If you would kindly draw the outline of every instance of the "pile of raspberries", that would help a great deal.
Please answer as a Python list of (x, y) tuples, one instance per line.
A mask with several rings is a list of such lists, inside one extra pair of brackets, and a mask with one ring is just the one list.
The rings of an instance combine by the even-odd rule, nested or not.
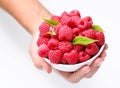
[[(92, 28), (93, 22), (91, 17), (89, 16), (81, 17), (81, 15), (79, 11), (77, 10), (73, 10), (68, 13), (65, 11), (59, 16), (53, 15), (49, 21), (54, 21), (58, 23), (56, 24), (51, 26), (49, 23), (49, 22), (44, 21), (39, 27), (39, 36), (36, 43), (37, 43), (38, 49), (38, 55), (41, 57), (47, 58), (52, 62), (50, 63), (59, 64), (74, 64), (81, 63), (88, 60), (98, 53), (98, 52), (105, 41), (105, 37), (103, 32), (96, 30), (95, 30)], [(79, 36), (83, 36), (92, 39), (99, 40), (96, 42), (94, 42), (87, 45), (79, 44), (73, 44), (72, 41), (75, 38)]]

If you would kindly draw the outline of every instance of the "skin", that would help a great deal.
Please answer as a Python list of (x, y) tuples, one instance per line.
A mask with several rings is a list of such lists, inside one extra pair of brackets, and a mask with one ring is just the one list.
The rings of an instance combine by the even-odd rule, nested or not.
[[(53, 15), (42, 5), (41, 4), (38, 0), (0, 0), (0, 6), (3, 10), (7, 12), (17, 20), (21, 25), (22, 26), (23, 26), (26, 31), (28, 31), (32, 37), (32, 39), (30, 45), (29, 51), (34, 64), (38, 69), (41, 69), (47, 72), (47, 73), (51, 73), (52, 69), (50, 65), (44, 61), (44, 59), (38, 55), (36, 47), (36, 39), (38, 31), (38, 29), (39, 25), (43, 22), (43, 18), (48, 18), (48, 19)], [(58, 73), (67, 80), (72, 83), (76, 83), (80, 81), (81, 79), (85, 78), (89, 78), (93, 76), (97, 71), (99, 68), (101, 64), (104, 60), (106, 56), (106, 49), (108, 48), (107, 44), (106, 44), (104, 49), (101, 55), (98, 57), (96, 59), (90, 66), (84, 66), (77, 71), (73, 72), (64, 72), (56, 70), (57, 74)]]

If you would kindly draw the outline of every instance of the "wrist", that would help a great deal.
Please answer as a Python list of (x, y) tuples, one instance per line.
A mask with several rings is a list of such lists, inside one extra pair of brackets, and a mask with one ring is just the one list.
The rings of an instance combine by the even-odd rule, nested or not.
[(16, 19), (25, 29), (27, 31), (33, 36), (35, 32), (39, 27), (39, 25), (43, 22), (43, 18), (49, 18), (51, 17), (51, 13), (37, 0), (29, 0), (29, 2), (26, 0), (16, 0), (18, 1), (14, 0), (9, 1), (5, 0), (1, 0), (0, 3), (1, 8), (5, 10), (6, 11)]
[(30, 31), (30, 33), (32, 36), (37, 35), (35, 34), (39, 32), (39, 26), (40, 26), (43, 21), (44, 23), (44, 19), (42, 18), (45, 18), (50, 19), (52, 15), (48, 10), (39, 3), (39, 5), (37, 5), (36, 12), (37, 13), (35, 19), (32, 21), (34, 21)]

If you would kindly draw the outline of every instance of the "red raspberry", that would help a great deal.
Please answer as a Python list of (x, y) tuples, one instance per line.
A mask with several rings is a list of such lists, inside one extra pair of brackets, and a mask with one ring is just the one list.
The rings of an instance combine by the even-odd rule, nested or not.
[(84, 45), (77, 44), (77, 45), (72, 46), (74, 47), (74, 51), (75, 49), (78, 53), (79, 52), (84, 49)]
[(66, 13), (68, 12), (63, 12), (63, 14), (61, 16), (60, 23), (63, 25), (67, 25), (70, 20), (70, 18), (68, 14)]
[(60, 21), (60, 17), (55, 15), (54, 15), (50, 18), (53, 20), (55, 20)]
[(70, 16), (70, 21), (68, 22), (68, 26), (72, 28), (78, 27), (77, 26), (77, 22), (80, 17), (78, 16), (72, 16), (71, 18)]
[(82, 32), (80, 32), (78, 36), (82, 36)]
[(64, 15), (69, 16), (67, 12), (65, 10), (61, 15), (62, 18)]
[(81, 30), (78, 28), (73, 28), (72, 31), (75, 36), (78, 36), (80, 34)]
[(51, 62), (51, 63), (55, 63), (55, 64), (59, 63), (62, 57), (62, 52), (61, 54), (60, 50), (50, 50), (48, 54), (48, 57)]
[(88, 45), (87, 44), (85, 51), (87, 53), (90, 55), (94, 55), (98, 53), (99, 49), (99, 48), (96, 43), (92, 43)]
[(63, 25), (59, 24), (53, 27), (55, 31), (56, 35), (57, 37), (59, 33), (59, 31), (62, 26)]
[(55, 38), (51, 38), (48, 42), (48, 48), (51, 49), (58, 49), (59, 40)]
[(41, 44), (38, 48), (38, 54), (42, 57), (47, 57), (49, 50), (46, 44)]
[(79, 52), (79, 62), (83, 62), (89, 60), (90, 59), (90, 55), (83, 51)]
[(79, 56), (78, 52), (76, 50), (72, 50), (72, 51), (68, 53), (64, 53), (63, 59), (64, 58), (68, 63), (69, 64), (76, 64), (78, 62)]
[(37, 46), (38, 46), (44, 43), (44, 44), (48, 45), (47, 44), (49, 40), (48, 38), (42, 37), (40, 36), (37, 41)]
[(79, 19), (78, 22), (78, 28), (82, 31), (86, 30), (88, 27), (88, 22), (87, 21), (83, 19)]
[(82, 19), (85, 19), (88, 23), (88, 27), (91, 27), (93, 23), (92, 18), (89, 16), (87, 16)]
[(95, 32), (93, 29), (89, 29), (84, 31), (83, 30), (82, 35), (89, 38), (95, 39), (95, 35), (96, 37)]
[(77, 16), (81, 17), (80, 12), (77, 10), (74, 10), (70, 11), (69, 15), (72, 16)]
[(68, 64), (66, 60), (64, 59), (66, 58), (61, 58), (61, 59), (60, 63), (63, 64)]
[(68, 52), (72, 49), (72, 45), (71, 42), (66, 41), (62, 41), (60, 42), (59, 43), (59, 50), (63, 53)]
[(61, 27), (59, 31), (59, 39), (62, 40), (66, 40), (71, 41), (71, 40), (73, 37), (72, 29), (66, 25), (65, 25)]
[(45, 22), (44, 22), (39, 26), (40, 36), (46, 37), (50, 37), (50, 34), (46, 33), (49, 32), (50, 28), (50, 26)]
[(97, 44), (100, 46), (102, 46), (103, 45), (105, 41), (105, 37), (103, 32), (97, 31), (96, 32), (96, 40), (98, 40)]

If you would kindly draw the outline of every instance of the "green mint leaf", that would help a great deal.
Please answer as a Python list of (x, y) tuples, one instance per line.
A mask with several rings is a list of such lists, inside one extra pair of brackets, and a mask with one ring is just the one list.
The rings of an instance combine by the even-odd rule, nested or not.
[(92, 29), (97, 30), (103, 32), (103, 29), (98, 25), (92, 25)]
[(76, 45), (77, 44), (86, 45), (90, 44), (94, 42), (97, 42), (98, 40), (91, 39), (83, 36), (79, 36), (75, 37), (72, 41), (72, 44)]
[(48, 32), (47, 33), (51, 35), (51, 36), (56, 35), (55, 31), (53, 27), (50, 27), (50, 31)]
[(54, 20), (44, 19), (46, 23), (50, 25), (50, 26), (54, 26), (60, 23), (56, 20)]

